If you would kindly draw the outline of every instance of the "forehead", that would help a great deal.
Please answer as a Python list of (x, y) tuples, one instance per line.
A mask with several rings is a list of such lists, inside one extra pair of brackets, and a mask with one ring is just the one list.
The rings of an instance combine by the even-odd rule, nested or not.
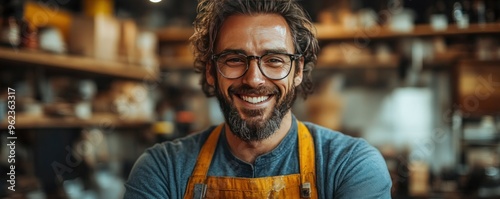
[(246, 15), (241, 14), (230, 16), (225, 20), (221, 27), (217, 36), (215, 47), (216, 52), (220, 52), (226, 50), (240, 50), (244, 51), (248, 54), (258, 53), (260, 54), (268, 50), (284, 50), (290, 53), (293, 53), (293, 41), (290, 29), (285, 19), (281, 15), (275, 14), (260, 14)]

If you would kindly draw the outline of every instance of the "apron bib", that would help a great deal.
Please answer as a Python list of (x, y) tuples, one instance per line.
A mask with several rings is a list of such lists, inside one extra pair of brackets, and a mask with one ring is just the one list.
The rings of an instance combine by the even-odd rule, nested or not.
[(220, 133), (224, 125), (222, 124), (217, 127), (212, 131), (200, 152), (192, 175), (189, 180), (184, 197), (185, 199), (196, 198), (253, 198), (257, 199), (266, 198), (318, 198), (316, 186), (315, 165), (315, 155), (313, 139), (308, 129), (303, 123), (298, 121), (298, 137), (300, 174), (292, 174), (288, 175), (253, 178), (221, 177), (207, 175)]

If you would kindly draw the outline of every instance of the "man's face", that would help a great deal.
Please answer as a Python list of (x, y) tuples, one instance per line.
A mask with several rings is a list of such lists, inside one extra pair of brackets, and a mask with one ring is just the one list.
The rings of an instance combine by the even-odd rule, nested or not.
[[(302, 57), (299, 61), (299, 66), (293, 60), (291, 71), (287, 77), (280, 80), (272, 80), (263, 75), (258, 67), (257, 60), (251, 59), (248, 70), (242, 77), (235, 79), (227, 79), (218, 72), (215, 78), (208, 72), (206, 73), (208, 83), (216, 87), (216, 95), (219, 101), (227, 123), (234, 134), (244, 141), (255, 141), (268, 138), (279, 128), (284, 115), (288, 113), (295, 99), (295, 88), (302, 82)], [(260, 56), (268, 52), (280, 52), (294, 54), (294, 46), (290, 30), (284, 18), (279, 15), (271, 14), (257, 14), (253, 15), (234, 15), (227, 18), (219, 31), (215, 48), (215, 54), (230, 51), (239, 51), (247, 55)], [(295, 74), (295, 67), (301, 67), (299, 71)], [(213, 62), (207, 67), (217, 67)]]

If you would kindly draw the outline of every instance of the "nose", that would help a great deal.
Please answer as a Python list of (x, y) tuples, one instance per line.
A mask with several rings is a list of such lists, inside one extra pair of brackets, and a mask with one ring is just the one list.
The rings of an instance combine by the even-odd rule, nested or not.
[(260, 70), (258, 66), (259, 59), (251, 59), (249, 62), (248, 70), (244, 75), (242, 79), (243, 83), (255, 88), (257, 88), (265, 84), (265, 77)]

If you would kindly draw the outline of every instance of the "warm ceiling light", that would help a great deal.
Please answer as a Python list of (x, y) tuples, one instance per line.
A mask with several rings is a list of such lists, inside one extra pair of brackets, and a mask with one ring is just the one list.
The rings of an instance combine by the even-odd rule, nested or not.
[(161, 0), (150, 0), (150, 2), (155, 3), (161, 2)]

